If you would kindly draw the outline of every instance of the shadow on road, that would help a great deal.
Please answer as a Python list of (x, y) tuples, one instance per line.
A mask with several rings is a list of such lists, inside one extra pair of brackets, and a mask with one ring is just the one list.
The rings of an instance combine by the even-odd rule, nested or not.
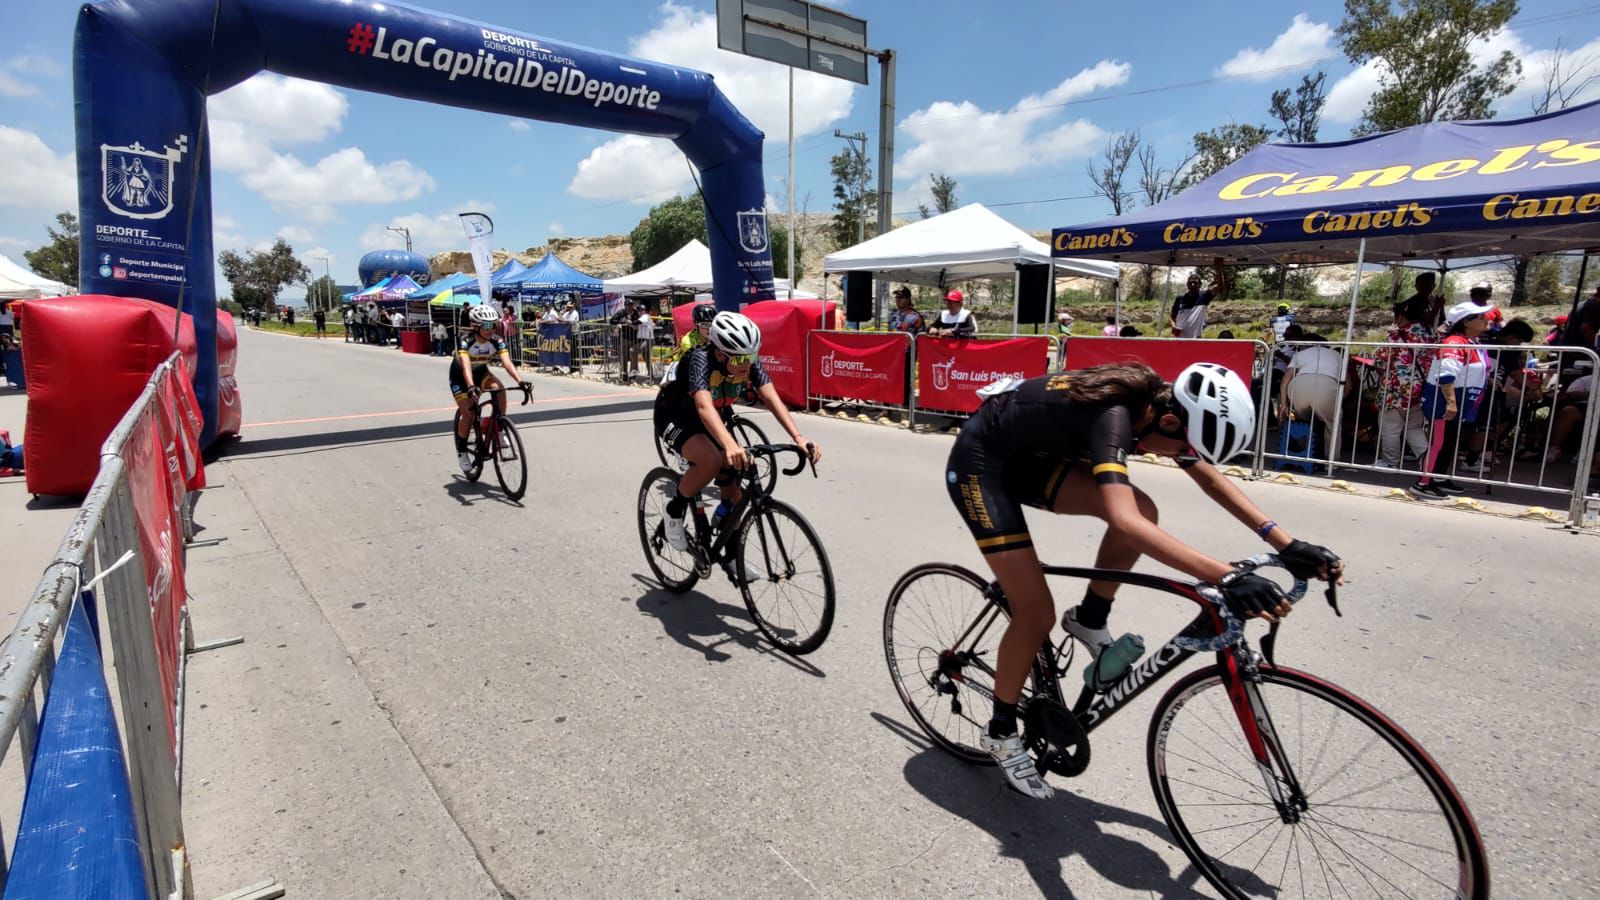
[(460, 475), (456, 475), (444, 485), (445, 492), (464, 506), (469, 507), (485, 501), (490, 501), (516, 508), (524, 508), (524, 504), (517, 500), (509, 499), (497, 485), (484, 480), (473, 482)]
[[(216, 458), (229, 459), (259, 458), (349, 446), (447, 436), (453, 428), (453, 420), (442, 413), (436, 421), (359, 428), (258, 439), (244, 438), (227, 442)], [(588, 418), (652, 410), (654, 401), (652, 397), (617, 403), (510, 412), (510, 418), (519, 426), (533, 427), (558, 425)]]
[(719, 648), (730, 644), (769, 655), (813, 677), (824, 678), (827, 674), (809, 662), (775, 650), (755, 627), (743, 605), (723, 603), (695, 590), (680, 594), (668, 591), (647, 576), (635, 574), (633, 578), (649, 589), (634, 601), (640, 612), (658, 620), (669, 637), (681, 645), (700, 653), (710, 662), (724, 662), (733, 657)]
[[(1104, 826), (1116, 826), (1148, 833), (1151, 841), (1166, 842), (1170, 834), (1163, 821), (1091, 800), (1076, 793), (1070, 779), (1051, 777), (1057, 793), (1052, 801), (1034, 801), (1007, 789), (997, 769), (966, 764), (933, 746), (919, 731), (889, 717), (873, 712), (871, 718), (918, 750), (904, 765), (906, 783), (940, 807), (984, 830), (998, 843), (1000, 855), (1022, 861), (1042, 896), (1071, 898), (1077, 896), (1062, 876), (1062, 861), (1077, 854), (1103, 880), (1130, 890), (1162, 897), (1207, 898), (1198, 888), (1203, 881), (1191, 865), (1174, 878), (1168, 862), (1143, 842), (1114, 833)], [(1083, 885), (1084, 896), (1095, 896), (1094, 885)]]

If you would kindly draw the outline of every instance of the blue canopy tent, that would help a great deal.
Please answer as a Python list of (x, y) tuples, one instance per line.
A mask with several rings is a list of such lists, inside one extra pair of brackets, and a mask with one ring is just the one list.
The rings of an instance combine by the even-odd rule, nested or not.
[[(491, 273), (490, 288), (493, 293), (515, 292), (514, 284), (529, 268), (514, 258), (509, 260)], [(475, 296), (479, 293), (478, 283), (475, 275), (471, 275), (469, 281), (453, 287), (453, 292), (457, 297), (465, 294)]]
[(442, 294), (468, 282), (475, 280), (474, 276), (462, 273), (455, 273), (434, 281), (411, 295), (411, 299), (422, 300), (432, 300)]
[(1600, 246), (1600, 105), (1599, 101), (1526, 119), (1434, 123), (1337, 143), (1263, 145), (1172, 199), (1122, 216), (1052, 232), (1052, 254), (1162, 265), (1206, 265), (1218, 256), (1233, 264), (1358, 263), (1373, 262), (1538, 254)]
[(527, 270), (514, 282), (508, 281), (505, 287), (514, 288), (522, 298), (547, 298), (557, 294), (579, 294), (593, 298), (602, 294), (602, 280), (572, 268), (553, 253), (549, 253)]

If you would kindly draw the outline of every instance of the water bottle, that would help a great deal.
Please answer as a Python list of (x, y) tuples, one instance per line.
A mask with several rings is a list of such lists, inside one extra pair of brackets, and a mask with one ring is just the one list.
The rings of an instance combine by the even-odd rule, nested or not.
[(719, 529), (729, 510), (729, 506), (726, 500), (721, 500), (711, 516), (711, 525), (713, 529)]
[(1136, 634), (1124, 634), (1103, 650), (1095, 661), (1084, 669), (1084, 680), (1086, 685), (1097, 692), (1104, 692), (1119, 682), (1133, 665), (1144, 654), (1144, 642), (1141, 636)]

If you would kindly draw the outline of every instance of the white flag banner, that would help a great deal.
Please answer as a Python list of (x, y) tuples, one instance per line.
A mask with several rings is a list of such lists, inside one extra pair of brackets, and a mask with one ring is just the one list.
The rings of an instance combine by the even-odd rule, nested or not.
[(488, 303), (492, 297), (490, 281), (492, 271), (491, 250), (493, 231), (493, 222), (486, 214), (473, 212), (460, 214), (460, 218), (468, 239), (469, 251), (473, 259), (480, 291), (481, 302)]

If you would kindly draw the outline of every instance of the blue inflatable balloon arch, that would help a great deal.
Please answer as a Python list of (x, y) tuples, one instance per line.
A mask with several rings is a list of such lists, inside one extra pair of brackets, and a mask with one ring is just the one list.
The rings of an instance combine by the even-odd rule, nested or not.
[(526, 118), (671, 139), (699, 171), (705, 201), (717, 306), (728, 309), (773, 296), (770, 245), (764, 209), (761, 132), (733, 107), (706, 73), (596, 51), (391, 2), (312, 0), (115, 0), (81, 8), (74, 53), (81, 242), (80, 285), (83, 292), (141, 297), (165, 303), (193, 315), (198, 348), (196, 390), (206, 417), (205, 442), (214, 436), (218, 395), (209, 145), (205, 115), (206, 98), (265, 70), (346, 87)]

